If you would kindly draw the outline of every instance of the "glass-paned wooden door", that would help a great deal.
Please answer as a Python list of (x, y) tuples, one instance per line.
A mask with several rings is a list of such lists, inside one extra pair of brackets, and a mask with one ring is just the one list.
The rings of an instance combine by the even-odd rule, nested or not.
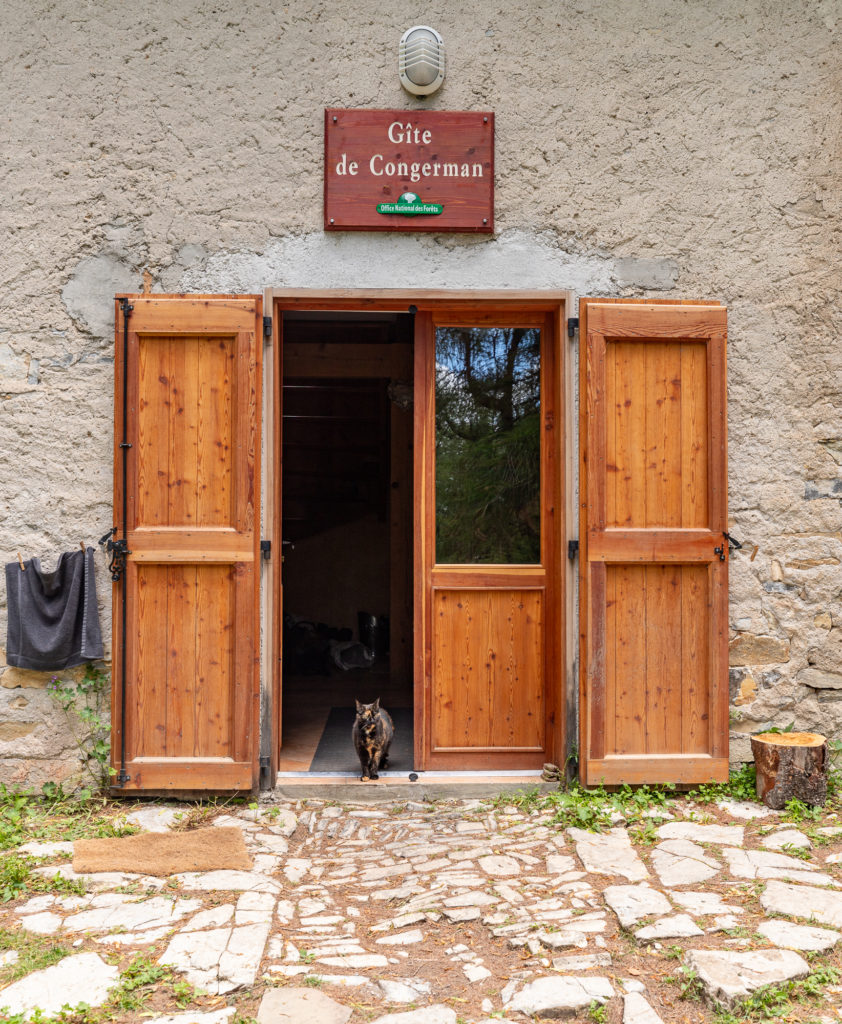
[(558, 557), (562, 508), (558, 465), (560, 380), (554, 315), (543, 312), (482, 309), (472, 311), (419, 313), (416, 321), (416, 421), (416, 483), (421, 527), (416, 548), (416, 577), (424, 580), (418, 619), (418, 658), (423, 688), (423, 712), (416, 759), (425, 767), (449, 769), (534, 768), (555, 756), (560, 643)]

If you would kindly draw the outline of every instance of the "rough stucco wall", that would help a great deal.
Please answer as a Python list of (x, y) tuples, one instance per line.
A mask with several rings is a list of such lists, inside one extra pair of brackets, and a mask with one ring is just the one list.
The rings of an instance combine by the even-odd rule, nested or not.
[[(765, 721), (842, 732), (842, 476), (840, 297), (840, 10), (837, 0), (711, 0), (705, 4), (667, 0), (431, 4), (407, 11), (378, 3), (140, 0), (132, 6), (81, 0), (6, 0), (0, 49), (4, 150), (0, 272), (0, 557), (41, 553), (49, 566), (59, 551), (96, 538), (111, 525), (112, 293), (138, 289), (146, 269), (156, 290), (249, 291), (272, 286), (572, 287), (579, 294), (709, 297), (729, 305), (730, 504), (733, 532), (747, 544), (731, 566), (732, 683), (736, 731), (746, 733)], [(496, 110), (496, 237), (445, 236), (324, 235), (321, 229), (323, 106), (419, 107), (400, 87), (395, 70), (398, 37), (417, 18), (444, 33), (449, 77), (430, 107)], [(75, 767), (71, 741), (50, 709), (42, 677), (0, 669), (0, 778), (20, 784), (67, 776)], [(102, 559), (98, 584), (106, 633), (111, 595)], [(5, 637), (5, 604), (0, 602), (0, 640)]]

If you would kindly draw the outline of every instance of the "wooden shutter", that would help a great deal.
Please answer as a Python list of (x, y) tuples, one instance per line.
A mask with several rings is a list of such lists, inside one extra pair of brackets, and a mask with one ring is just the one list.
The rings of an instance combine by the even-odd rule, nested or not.
[(722, 781), (728, 778), (727, 542), (726, 419), (726, 310), (718, 305), (582, 300), (580, 310), (582, 422), (581, 426), (580, 621), (584, 632), (580, 684), (580, 771), (586, 784)]
[[(128, 357), (123, 363), (123, 313), (116, 305), (115, 523), (120, 526), (125, 502), (129, 556), (123, 580), (114, 587), (113, 764), (119, 772), (121, 761), (121, 644), (126, 643), (125, 736), (127, 790), (251, 790), (258, 782), (259, 647), (258, 616), (259, 472), (262, 302), (259, 296), (132, 296), (129, 320)], [(123, 373), (127, 380), (128, 481), (125, 495), (122, 486)], [(127, 602), (125, 638), (120, 630), (122, 588)]]

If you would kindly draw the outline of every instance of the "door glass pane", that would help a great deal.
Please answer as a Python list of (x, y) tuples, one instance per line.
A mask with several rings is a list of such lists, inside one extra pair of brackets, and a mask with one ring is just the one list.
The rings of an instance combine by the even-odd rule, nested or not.
[(436, 332), (436, 562), (440, 564), (531, 564), (540, 563), (540, 330), (536, 328), (441, 327)]

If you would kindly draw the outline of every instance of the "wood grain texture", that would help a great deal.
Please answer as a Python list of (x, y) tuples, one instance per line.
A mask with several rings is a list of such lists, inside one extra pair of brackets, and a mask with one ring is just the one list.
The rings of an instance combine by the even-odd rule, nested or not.
[(262, 316), (262, 300), (260, 296), (206, 295), (148, 295), (128, 293), (124, 297), (129, 299), (134, 308), (131, 317), (132, 330), (153, 334), (174, 335), (189, 331), (193, 334), (230, 334), (242, 328), (251, 329), (257, 317)]
[[(128, 788), (224, 789), (217, 764), (222, 758), (237, 767), (225, 769), (233, 787), (250, 789), (257, 783), (258, 727), (258, 617), (256, 560), (259, 482), (257, 399), (261, 385), (261, 300), (256, 296), (234, 297), (133, 296), (128, 366), (122, 368), (122, 340), (118, 316), (117, 423), (121, 425), (121, 373), (128, 373), (129, 484), (127, 493), (129, 557), (125, 580), (128, 621), (126, 695)], [(144, 765), (150, 760), (173, 764), (167, 782)], [(115, 462), (115, 506), (122, 502), (119, 462)], [(119, 721), (120, 683), (114, 686), (113, 715)], [(117, 667), (122, 639), (116, 631), (114, 648)], [(119, 742), (115, 739), (112, 756), (119, 768)], [(119, 619), (119, 600), (114, 600), (115, 619)], [(248, 779), (243, 783), (243, 764), (248, 764)], [(203, 783), (201, 764), (209, 765)]]
[(588, 783), (698, 781), (727, 769), (727, 566), (716, 553), (727, 518), (725, 450), (725, 309), (715, 304), (621, 300), (581, 300), (580, 327), (588, 338), (581, 370), (586, 399), (581, 431), (581, 597), (584, 622), (581, 677), (582, 775)]
[(598, 760), (593, 758), (588, 765), (589, 777), (588, 785), (631, 785), (681, 783), (694, 784), (713, 782), (727, 782), (729, 777), (729, 758), (698, 755), (677, 755), (656, 758), (646, 755), (625, 755)]
[(233, 380), (233, 339), (145, 335), (139, 338), (138, 362), (144, 386), (138, 409), (137, 473), (139, 478), (137, 516), (140, 523), (173, 526), (232, 526), (233, 460), (232, 432)]
[(606, 344), (604, 375), (595, 364), (595, 374), (605, 382), (604, 425), (606, 452), (605, 525), (610, 528), (689, 528), (703, 526), (708, 522), (707, 481), (707, 379), (705, 344), (650, 341), (616, 341)]
[(434, 693), (433, 752), (441, 749), (469, 751), (473, 748), (500, 750), (516, 748), (544, 751), (543, 594), (539, 591), (435, 590), (433, 595)]
[(594, 561), (617, 562), (641, 562), (662, 561), (683, 562), (689, 559), (696, 561), (712, 561), (719, 558), (713, 549), (720, 544), (721, 534), (705, 529), (606, 529), (602, 531), (591, 531), (588, 537), (590, 559)]
[(582, 300), (589, 303), (589, 329), (607, 338), (635, 338), (663, 340), (707, 339), (714, 333), (725, 331), (726, 309), (718, 305), (657, 301), (639, 301), (624, 299), (617, 302), (602, 300)]
[(133, 759), (142, 750), (146, 756), (166, 755), (166, 691), (167, 669), (168, 604), (167, 567), (155, 565), (136, 567), (136, 584), (137, 618), (145, 627), (138, 631), (134, 699), (139, 708), (158, 709), (165, 714), (138, 714), (129, 719), (128, 755)]
[[(609, 694), (606, 701), (615, 721), (610, 725), (606, 724), (606, 740), (600, 753), (600, 743), (594, 743), (594, 757), (599, 758), (609, 754), (635, 754), (646, 750), (647, 699), (646, 690), (645, 568), (620, 564), (606, 568), (607, 587), (613, 598), (610, 625), (606, 622), (605, 689)], [(613, 727), (613, 746), (608, 742)]]
[(133, 761), (131, 768), (131, 778), (124, 789), (131, 791), (150, 791), (179, 790), (203, 792), (208, 791), (246, 791), (252, 788), (252, 761), (235, 762), (225, 759), (216, 761), (209, 758), (168, 758), (160, 760), (149, 758)]
[[(713, 672), (710, 660), (709, 640), (712, 598), (710, 588), (712, 575), (718, 578), (722, 574), (710, 568), (706, 571), (700, 566), (694, 566), (691, 571), (682, 571), (681, 584), (681, 599), (682, 639), (680, 677), (682, 681), (683, 700), (680, 749), (687, 753), (703, 753), (710, 750), (717, 756), (723, 756), (720, 746), (714, 749), (711, 743), (712, 728), (711, 707), (718, 707), (720, 700), (711, 701), (712, 678), (721, 672), (720, 666)], [(714, 728), (721, 729), (723, 724), (719, 721)]]
[(430, 724), (433, 713), (432, 682), (432, 631), (431, 622), (432, 600), (431, 568), (434, 560), (435, 520), (434, 466), (435, 448), (435, 412), (434, 377), (435, 339), (432, 316), (429, 312), (419, 312), (414, 319), (414, 390), (413, 423), (414, 451), (413, 491), (414, 505), (413, 529), (414, 617), (414, 743), (415, 764), (422, 769), (430, 768)]

